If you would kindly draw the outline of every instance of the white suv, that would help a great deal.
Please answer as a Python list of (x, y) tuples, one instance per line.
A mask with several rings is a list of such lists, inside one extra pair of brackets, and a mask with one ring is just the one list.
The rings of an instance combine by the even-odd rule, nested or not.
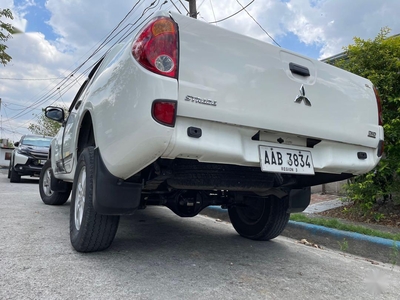
[(39, 176), (42, 168), (47, 159), (50, 145), (52, 137), (43, 136), (37, 135), (24, 135), (19, 142), (14, 143), (15, 148), (12, 154), (9, 167), (8, 176), (11, 182), (20, 182), (21, 176), (27, 175), (32, 176)]

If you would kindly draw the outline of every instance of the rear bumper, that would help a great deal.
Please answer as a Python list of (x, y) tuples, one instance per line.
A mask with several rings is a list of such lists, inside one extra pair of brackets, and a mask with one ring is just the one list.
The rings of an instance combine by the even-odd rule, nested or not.
[[(275, 143), (263, 141), (253, 139), (259, 130), (257, 129), (194, 119), (178, 117), (172, 139), (167, 149), (162, 156), (162, 158), (173, 159), (177, 158), (194, 159), (200, 162), (212, 163), (229, 164), (253, 167), (260, 167), (260, 157), (259, 146), (280, 147), (296, 150), (306, 151), (310, 151), (312, 156), (315, 173), (319, 173), (357, 175), (368, 172), (376, 166), (380, 159), (378, 156), (378, 148), (373, 148), (324, 140), (322, 140), (316, 145), (308, 146), (310, 147)], [(188, 127), (193, 127), (200, 128), (202, 133), (201, 137), (190, 137), (188, 134)], [(270, 133), (276, 140), (280, 138), (280, 133)], [(365, 157), (361, 159), (357, 153), (365, 153)], [(300, 137), (294, 136), (293, 140), (301, 138), (305, 140), (308, 137)]]

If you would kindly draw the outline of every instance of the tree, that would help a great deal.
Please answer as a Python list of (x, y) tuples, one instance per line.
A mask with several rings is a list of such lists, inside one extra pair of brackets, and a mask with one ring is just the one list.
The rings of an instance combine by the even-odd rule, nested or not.
[(11, 61), (12, 57), (8, 54), (6, 53), (6, 49), (8, 48), (4, 43), (10, 38), (13, 36), (11, 35), (14, 31), (14, 29), (12, 25), (1, 20), (3, 17), (7, 19), (7, 18), (12, 20), (14, 18), (10, 9), (0, 9), (0, 62), (5, 66), (7, 63)]
[(400, 202), (400, 108), (400, 36), (396, 36), (388, 37), (390, 30), (389, 28), (382, 28), (380, 32), (374, 40), (365, 40), (358, 38), (354, 38), (354, 44), (348, 46), (344, 48), (346, 55), (344, 58), (336, 62), (335, 65), (366, 78), (372, 82), (379, 92), (382, 103), (382, 107), (385, 136), (385, 152), (380, 163), (375, 170), (365, 175), (355, 178), (347, 188), (350, 197), (358, 204), (365, 209), (369, 209), (378, 202), (382, 204), (389, 200), (394, 200), (396, 204)]
[(44, 113), (44, 109), (41, 114), (36, 114), (35, 116), (37, 119), (37, 123), (30, 123), (28, 127), (28, 130), (34, 134), (43, 135), (54, 137), (57, 133), (61, 127), (61, 123), (52, 120), (47, 118)]

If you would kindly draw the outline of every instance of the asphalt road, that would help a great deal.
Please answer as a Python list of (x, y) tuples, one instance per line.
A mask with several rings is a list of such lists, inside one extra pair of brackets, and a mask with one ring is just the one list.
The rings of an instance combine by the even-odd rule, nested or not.
[(0, 178), (0, 299), (300, 299), (400, 299), (400, 270), (397, 266), (374, 264), (364, 259), (325, 249), (318, 249), (300, 244), (293, 240), (280, 237), (269, 242), (257, 242), (244, 239), (237, 235), (230, 224), (200, 216), (189, 219), (178, 218), (166, 208), (151, 207), (132, 216), (122, 218), (115, 241), (109, 250), (97, 253), (79, 254), (71, 248), (69, 240), (69, 201), (61, 207), (46, 206), (40, 201), (37, 180), (26, 179), (20, 184), (10, 184), (3, 169)]

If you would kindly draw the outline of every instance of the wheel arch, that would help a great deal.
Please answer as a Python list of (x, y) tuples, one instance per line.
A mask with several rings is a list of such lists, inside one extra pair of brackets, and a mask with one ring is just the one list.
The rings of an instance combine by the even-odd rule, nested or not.
[[(88, 152), (93, 151), (94, 174), (93, 181), (93, 206), (96, 212), (105, 215), (113, 216), (128, 214), (132, 214), (138, 207), (140, 203), (142, 183), (138, 183), (126, 182), (110, 173), (103, 161), (100, 154), (100, 150), (97, 146), (95, 136), (95, 124), (91, 113), (88, 109), (83, 115), (77, 135), (77, 163), (76, 168), (78, 168), (81, 154), (83, 153), (85, 149), (89, 149)], [(114, 199), (118, 199), (118, 201), (114, 201)], [(93, 147), (93, 150), (89, 150)]]
[(96, 144), (94, 131), (93, 120), (90, 112), (86, 111), (80, 125), (80, 127), (77, 140), (77, 157), (78, 159), (80, 155), (84, 149), (90, 146), (96, 147)]
[(52, 148), (50, 144), (48, 155), (47, 158), (50, 159), (51, 159)]

